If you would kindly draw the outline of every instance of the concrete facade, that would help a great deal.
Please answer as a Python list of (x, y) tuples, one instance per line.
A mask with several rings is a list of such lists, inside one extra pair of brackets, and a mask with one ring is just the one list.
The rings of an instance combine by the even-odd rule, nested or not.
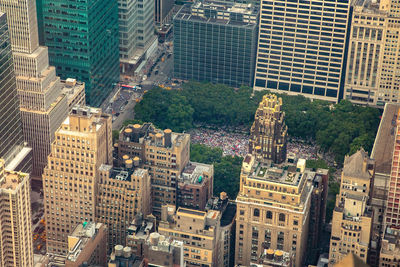
[(212, 197), (213, 193), (213, 172), (214, 170), (212, 165), (204, 164), (193, 162), (189, 162), (178, 179), (177, 204), (179, 207), (183, 207), (191, 209), (204, 210), (208, 199)]
[(0, 223), (0, 230), (2, 234), (0, 241), (0, 266), (20, 266), (33, 267), (34, 263), (31, 212), (30, 183), (29, 174), (5, 170), (5, 163), (3, 159), (0, 159), (0, 212), (1, 216)]
[(371, 188), (373, 184), (374, 172), (374, 161), (370, 159), (367, 153), (363, 150), (360, 150), (351, 156), (346, 156), (341, 179), (340, 194), (336, 196), (336, 204), (333, 213), (331, 238), (330, 242), (329, 265), (332, 266), (343, 259), (348, 253), (353, 253), (359, 257), (363, 262), (367, 262), (372, 228), (372, 210), (370, 206)]
[(18, 91), (22, 121), (22, 126), (25, 140), (33, 150), (32, 171), (33, 178), (40, 178), (44, 168), (47, 163), (47, 157), (50, 152), (50, 146), (54, 139), (54, 133), (60, 125), (67, 115), (67, 101), (65, 96), (61, 94), (61, 90), (59, 85), (60, 79), (56, 75), (55, 68), (49, 65), (48, 48), (39, 46), (38, 37), (38, 31), (35, 0), (14, 1), (4, 0), (0, 0), (0, 11), (7, 13), (11, 39), (11, 45), (13, 53), (14, 67), (16, 78), (16, 86)]
[(237, 205), (236, 226), (235, 264), (247, 265), (257, 262), (264, 249), (271, 249), (286, 252), (293, 251), (296, 255), (293, 262), (295, 266), (302, 266), (305, 260), (309, 230), (311, 200), (313, 189), (313, 181), (316, 174), (305, 169), (305, 160), (299, 160), (296, 165), (272, 166), (270, 162), (257, 161), (254, 155), (248, 154), (244, 159), (241, 172), (240, 190), (236, 200)]
[(207, 212), (181, 208), (176, 209), (174, 206), (168, 205), (164, 205), (162, 212), (162, 217), (159, 225), (158, 232), (161, 234), (184, 243), (184, 259), (187, 266), (219, 266), (224, 266), (219, 257), (220, 253), (220, 248), (219, 243), (221, 236), (220, 220), (222, 215), (220, 211), (212, 210)]
[(99, 167), (103, 164), (112, 164), (112, 129), (111, 116), (103, 113), (98, 109), (87, 107), (78, 107), (73, 109), (71, 113), (56, 132), (56, 138), (52, 145), (51, 153), (48, 158), (48, 164), (45, 169), (43, 177), (43, 185), (47, 240), (47, 250), (49, 254), (65, 255), (68, 251), (67, 242), (68, 236), (77, 224), (83, 221), (90, 222), (96, 221), (95, 212), (99, 178)]
[(99, 171), (98, 189), (96, 213), (97, 215), (97, 221), (101, 222), (107, 225), (108, 229), (108, 242), (110, 249), (116, 245), (125, 245), (128, 229), (134, 219), (138, 214), (146, 216), (151, 214), (151, 190), (150, 177), (147, 170), (136, 168), (128, 163), (125, 168), (113, 168), (108, 165), (101, 165)]
[(80, 267), (85, 263), (89, 265), (100, 266), (106, 266), (107, 262), (107, 227), (103, 224), (99, 223), (86, 222), (77, 225), (72, 234), (68, 236), (68, 249), (69, 251), (66, 258), (65, 267)]
[(161, 215), (161, 206), (164, 204), (176, 205), (177, 197), (178, 178), (181, 174), (189, 162), (190, 142), (189, 134), (175, 133), (168, 129), (163, 131), (155, 128), (151, 123), (146, 123), (142, 125), (127, 125), (120, 133), (117, 149), (118, 165), (124, 164), (124, 160), (130, 158), (140, 167), (148, 170), (151, 177), (152, 195), (152, 206), (153, 214), (159, 219)]

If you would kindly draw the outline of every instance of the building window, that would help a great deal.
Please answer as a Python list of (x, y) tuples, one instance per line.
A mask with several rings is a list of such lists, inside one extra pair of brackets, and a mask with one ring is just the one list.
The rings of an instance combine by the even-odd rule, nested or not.
[(281, 213), (279, 215), (279, 221), (284, 222), (285, 222), (285, 214)]
[(257, 209), (254, 209), (253, 216), (258, 217), (260, 216), (260, 212), (259, 209), (255, 208)]
[(272, 219), (272, 212), (271, 211), (267, 211), (266, 216), (267, 219)]

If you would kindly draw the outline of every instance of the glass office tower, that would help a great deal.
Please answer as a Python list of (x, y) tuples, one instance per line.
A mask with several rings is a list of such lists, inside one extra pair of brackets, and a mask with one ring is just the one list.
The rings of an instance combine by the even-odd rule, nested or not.
[(73, 78), (86, 83), (86, 95), (87, 103), (92, 106), (99, 106), (112, 90), (115, 83), (119, 81), (119, 47), (118, 24), (118, 1), (89, 0), (83, 0), (79, 1), (71, 0), (56, 1), (50, 0), (42, 0), (42, 12), (37, 13), (43, 15), (43, 25), (44, 45), (48, 46), (49, 50), (50, 63), (56, 67), (57, 73), (62, 79)]
[(8, 159), (21, 150), (24, 144), (24, 138), (22, 130), (22, 124), (19, 106), (19, 99), (17, 94), (15, 73), (14, 72), (10, 38), (9, 33), (6, 16), (4, 13), (0, 12), (0, 158), (4, 158), (8, 164)]
[(275, 92), (293, 94), (302, 94), (307, 97), (335, 102), (341, 98), (341, 79), (344, 63), (347, 28), (349, 17), (349, 0), (264, 0), (261, 4), (261, 13), (256, 73), (254, 89), (259, 90), (269, 89)]
[(191, 5), (187, 4), (181, 9), (174, 18), (174, 77), (186, 80), (206, 81), (225, 84), (230, 86), (239, 87), (243, 85), (251, 86), (253, 82), (254, 71), (257, 43), (257, 33), (258, 9), (251, 4), (242, 4), (229, 2), (206, 1), (202, 2), (199, 1)]

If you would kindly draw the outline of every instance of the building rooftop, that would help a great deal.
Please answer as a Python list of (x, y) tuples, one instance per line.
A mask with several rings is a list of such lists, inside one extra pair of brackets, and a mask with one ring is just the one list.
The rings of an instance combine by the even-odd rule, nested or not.
[(400, 252), (400, 229), (396, 229), (388, 227), (387, 226), (385, 233), (384, 232), (384, 237), (382, 241), (382, 246), (381, 253), (392, 254), (397, 254), (397, 256)]
[(380, 1), (378, 0), (352, 0), (352, 4), (354, 7), (356, 12), (360, 12), (374, 14), (381, 14), (388, 13), (384, 10), (380, 9)]
[(395, 135), (397, 116), (400, 106), (399, 104), (386, 104), (384, 110), (378, 130), (375, 140), (371, 156), (375, 161), (375, 172), (389, 175), (391, 171), (392, 156), (394, 147)]
[(195, 162), (189, 162), (187, 166), (184, 169), (181, 175), (179, 176), (178, 181), (182, 183), (189, 184), (199, 184), (199, 185), (203, 184), (205, 180), (204, 176), (204, 172), (205, 173), (211, 174), (212, 172), (213, 166), (208, 164), (204, 164)]
[(12, 171), (16, 169), (23, 160), (25, 160), (27, 156), (31, 153), (32, 149), (32, 148), (24, 146), (14, 158), (10, 161), (6, 167), (6, 169)]
[(369, 265), (365, 263), (357, 256), (353, 253), (351, 252), (340, 261), (333, 266), (336, 267), (368, 267)]
[[(175, 146), (179, 147), (184, 140), (191, 137), (187, 134), (183, 133), (174, 133), (169, 129), (161, 130), (156, 128), (150, 123), (145, 123), (142, 125), (138, 124), (132, 125), (127, 125), (121, 132), (119, 141), (129, 142), (133, 142), (142, 144), (145, 143), (155, 146), (164, 147), (171, 147)], [(169, 136), (171, 138), (165, 138)]]
[(260, 266), (272, 266), (279, 267), (277, 266), (287, 267), (291, 266), (293, 256), (291, 253), (279, 250), (268, 249), (264, 249), (263, 253), (261, 254), (259, 258), (258, 263), (263, 264)]
[[(347, 176), (360, 178), (367, 179), (369, 180), (372, 176), (370, 172), (367, 170), (369, 170), (368, 166), (369, 164), (373, 164), (368, 155), (363, 149), (360, 149), (354, 154), (350, 156), (346, 156), (344, 161), (343, 174), (343, 175)], [(364, 164), (368, 164), (365, 167)]]
[(242, 26), (256, 26), (257, 24), (259, 11), (257, 7), (252, 4), (245, 4), (223, 1), (215, 1), (207, 0), (205, 1), (198, 1), (192, 4), (187, 4), (182, 7), (175, 16), (174, 19), (178, 19), (190, 21), (199, 21), (203, 22), (220, 24)]
[(225, 192), (221, 192), (221, 196), (219, 197), (213, 197), (209, 199), (205, 207), (205, 211), (213, 210), (219, 211), (223, 214), (222, 215), (220, 223), (221, 227), (231, 224), (236, 214), (236, 203), (232, 202), (230, 202)]
[(75, 79), (69, 78), (65, 80), (61, 80), (60, 85), (62, 89), (61, 89), (63, 94), (67, 96), (67, 100), (69, 105), (72, 104), (73, 100), (75, 100), (77, 95), (82, 94), (84, 94), (85, 86), (86, 85), (82, 82), (75, 81), (77, 80)]
[(150, 217), (153, 215), (151, 215), (146, 218), (142, 218), (144, 217), (140, 214), (139, 214), (135, 216), (135, 218), (129, 227), (127, 231), (129, 235), (134, 236), (140, 239), (146, 239), (149, 234), (154, 230), (155, 224), (155, 217)]
[(110, 257), (109, 264), (109, 265), (121, 267), (123, 266), (126, 267), (139, 267), (143, 266), (143, 259), (137, 256), (132, 253), (132, 249), (129, 247), (125, 247), (125, 248), (121, 245), (116, 245), (113, 252)]
[[(18, 188), (21, 183), (21, 182), (29, 175), (24, 173), (18, 172), (4, 170), (4, 176), (0, 178), (0, 191), (14, 191)], [(1, 176), (1, 172), (0, 173)]]
[(71, 235), (69, 235), (68, 240), (69, 251), (67, 255), (67, 260), (73, 262), (77, 260), (80, 254), (83, 250), (89, 241), (94, 240), (94, 239), (102, 225), (101, 223), (85, 222), (77, 225)]
[(180, 214), (193, 215), (197, 216), (202, 217), (204, 218), (207, 214), (206, 212), (194, 210), (192, 209), (180, 208), (182, 207), (178, 208), (177, 213), (177, 214), (179, 213)]
[(170, 237), (167, 237), (156, 232), (152, 232), (148, 237), (145, 242), (149, 247), (150, 250), (155, 251), (172, 252), (173, 247), (183, 247), (183, 242), (181, 241), (174, 240)]
[(88, 106), (75, 106), (74, 108), (73, 106), (71, 113), (72, 115), (76, 115), (84, 117), (90, 117), (95, 114), (99, 115), (102, 113), (102, 109), (98, 108), (96, 108)]
[(301, 180), (303, 175), (297, 167), (293, 165), (281, 166), (277, 166), (273, 164), (273, 163), (269, 161), (259, 162), (253, 165), (253, 173), (248, 177), (253, 179), (273, 182), (297, 186)]
[[(71, 132), (78, 136), (84, 136), (88, 133), (91, 133), (100, 129), (104, 122), (102, 119), (106, 119), (110, 117), (110, 115), (102, 112), (102, 108), (96, 108), (88, 106), (83, 106), (77, 105), (72, 108), (71, 113), (67, 117), (59, 128), (58, 132), (62, 134), (68, 134)], [(85, 124), (88, 128), (86, 131), (86, 128), (82, 129), (79, 120), (73, 120), (72, 117), (76, 118), (76, 117), (89, 119), (91, 124)], [(75, 128), (76, 125), (76, 130)]]
[(124, 181), (131, 182), (133, 174), (136, 177), (143, 177), (147, 172), (146, 170), (136, 167), (133, 166), (129, 168), (123, 167), (112, 167), (111, 165), (103, 164), (99, 166), (99, 171), (108, 172), (109, 176), (107, 177), (120, 181)]

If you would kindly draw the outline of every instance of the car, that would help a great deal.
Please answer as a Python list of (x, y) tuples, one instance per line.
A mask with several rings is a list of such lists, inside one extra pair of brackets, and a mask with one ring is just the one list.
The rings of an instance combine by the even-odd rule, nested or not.
[(154, 74), (157, 75), (158, 75), (159, 71), (157, 69)]

